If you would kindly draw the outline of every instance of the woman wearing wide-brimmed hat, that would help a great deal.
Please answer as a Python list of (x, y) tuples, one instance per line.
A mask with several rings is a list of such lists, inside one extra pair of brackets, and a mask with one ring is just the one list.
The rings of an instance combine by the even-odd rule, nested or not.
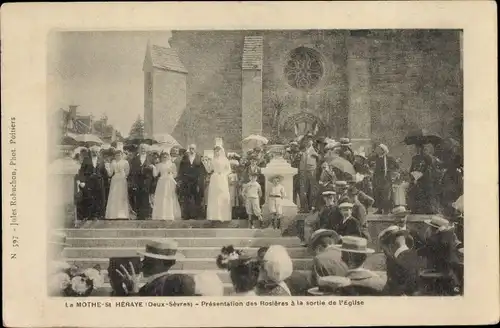
[(341, 254), (342, 259), (347, 265), (349, 270), (345, 276), (350, 279), (351, 283), (349, 286), (343, 287), (338, 289), (340, 295), (361, 296), (382, 295), (382, 292), (385, 285), (385, 280), (375, 273), (363, 267), (363, 264), (366, 260), (368, 254), (372, 254), (376, 251), (367, 247), (367, 241), (365, 238), (350, 236), (346, 236), (342, 237), (342, 242), (343, 243), (333, 246), (342, 252)]

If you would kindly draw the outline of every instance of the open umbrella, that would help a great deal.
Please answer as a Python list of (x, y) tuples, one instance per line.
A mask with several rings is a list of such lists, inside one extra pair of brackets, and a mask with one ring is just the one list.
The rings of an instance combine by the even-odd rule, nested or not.
[(436, 145), (442, 142), (442, 138), (438, 135), (430, 132), (425, 129), (420, 129), (412, 132), (407, 135), (404, 140), (404, 143), (408, 145), (414, 145), (431, 144)]
[(157, 141), (153, 139), (149, 138), (140, 138), (130, 137), (132, 138), (127, 138), (124, 142), (125, 145), (134, 145), (138, 146), (141, 144), (153, 145), (153, 144), (157, 143)]
[(97, 136), (92, 134), (72, 134), (73, 138), (77, 141), (78, 145), (83, 146), (89, 147), (95, 145), (102, 145), (103, 141)]
[(162, 145), (163, 148), (170, 148), (175, 146), (182, 147), (178, 141), (171, 135), (167, 133), (162, 133), (164, 134), (155, 134), (153, 139), (158, 143)]
[(268, 143), (268, 139), (262, 136), (258, 135), (250, 135), (242, 140), (242, 144), (244, 149), (253, 149), (257, 147), (262, 147), (262, 146), (267, 144)]
[(337, 157), (332, 160), (329, 164), (343, 172), (349, 174), (354, 177), (356, 174), (356, 172), (353, 165), (347, 160), (341, 157)]

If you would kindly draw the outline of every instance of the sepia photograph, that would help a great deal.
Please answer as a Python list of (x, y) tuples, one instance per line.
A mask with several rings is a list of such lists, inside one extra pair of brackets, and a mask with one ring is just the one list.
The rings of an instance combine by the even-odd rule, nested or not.
[(450, 296), (463, 294), (464, 208), (462, 30), (445, 29), (409, 29), (329, 30), (52, 31), (48, 43), (48, 78), (51, 84), (49, 130), (58, 141), (51, 158), (50, 172), (60, 178), (62, 219), (50, 227), (48, 241), (54, 246), (50, 259), (49, 292), (51, 296), (327, 296)]
[(1, 7), (2, 222), (4, 325), (10, 327), (236, 327), (460, 325), (494, 323), (500, 321), (498, 175), (498, 103), (496, 6), (490, 1), (407, 1), (269, 2), (105, 3), (12, 3)]

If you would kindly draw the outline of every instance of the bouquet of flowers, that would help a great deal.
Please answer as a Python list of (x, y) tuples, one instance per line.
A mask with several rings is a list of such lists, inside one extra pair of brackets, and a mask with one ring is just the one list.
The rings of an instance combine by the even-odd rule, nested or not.
[(95, 267), (81, 270), (77, 267), (66, 264), (65, 266), (57, 265), (51, 273), (49, 277), (49, 283), (48, 283), (50, 295), (70, 296), (77, 297), (90, 296), (93, 291), (101, 287), (104, 283), (104, 278), (105, 272), (101, 270), (99, 265), (93, 266)]
[(221, 252), (217, 257), (216, 262), (218, 268), (223, 269), (229, 269), (229, 265), (230, 261), (233, 261), (238, 259), (243, 253), (241, 250), (238, 250), (234, 249), (233, 245), (228, 245), (230, 246), (226, 246), (222, 247)]

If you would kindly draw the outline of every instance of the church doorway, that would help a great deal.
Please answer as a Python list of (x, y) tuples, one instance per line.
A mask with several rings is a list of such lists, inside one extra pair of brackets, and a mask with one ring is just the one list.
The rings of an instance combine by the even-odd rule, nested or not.
[(310, 113), (305, 112), (301, 112), (287, 118), (284, 123), (281, 130), (281, 135), (289, 140), (297, 137), (302, 136), (309, 134), (316, 136), (320, 136), (324, 131), (325, 127), (322, 121), (316, 116)]

